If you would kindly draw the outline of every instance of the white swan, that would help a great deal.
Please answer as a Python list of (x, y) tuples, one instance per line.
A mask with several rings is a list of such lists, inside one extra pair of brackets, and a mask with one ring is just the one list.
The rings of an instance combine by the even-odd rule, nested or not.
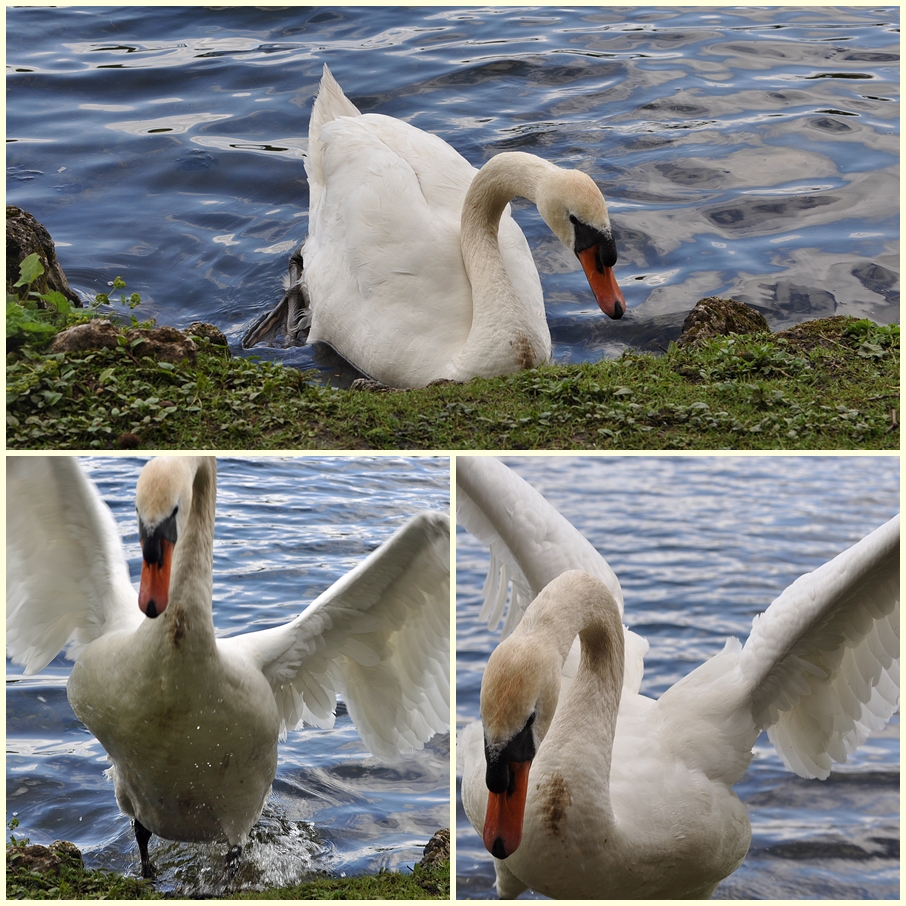
[(551, 344), (539, 277), (524, 235), (510, 215), (507, 203), (517, 195), (532, 200), (551, 229), (579, 258), (600, 307), (612, 318), (620, 318), (627, 307), (612, 270), (617, 254), (604, 197), (584, 172), (563, 170), (533, 155), (517, 152), (496, 154), (479, 172), (443, 140), (390, 116), (360, 113), (346, 97), (326, 66), (311, 116), (306, 167), (310, 189), (309, 233), (301, 249), (291, 260), (288, 292), (277, 308), (253, 326), (242, 342), (247, 346), (275, 339), (281, 332), (291, 341), (308, 343), (325, 342), (363, 373), (386, 385), (400, 388), (421, 387), (437, 379), (468, 380), (476, 376), (490, 377), (533, 367), (550, 359)]
[(136, 487), (136, 506), (143, 559), (139, 595), (132, 587), (113, 516), (73, 457), (8, 457), (7, 462), (7, 654), (30, 674), (43, 668), (64, 646), (75, 663), (66, 690), (73, 710), (104, 747), (113, 763), (117, 803), (133, 821), (145, 877), (154, 874), (147, 847), (151, 835), (189, 842), (227, 841), (231, 864), (260, 815), (276, 772), (278, 736), (302, 722), (332, 727), (338, 692), (342, 695), (358, 731), (372, 752), (386, 758), (417, 749), (449, 724), (449, 519), (442, 513), (420, 513), (285, 626), (223, 639), (216, 638), (212, 616), (212, 569), (217, 465), (211, 457), (164, 457), (145, 464)]
[(804, 777), (827, 777), (831, 768), (887, 722), (898, 705), (899, 516), (891, 520), (845, 552), (794, 583), (758, 618), (744, 647), (736, 639), (654, 701), (638, 693), (645, 643), (621, 625), (622, 597), (616, 577), (598, 553), (543, 497), (500, 463), (486, 458), (457, 458), (457, 507), (461, 524), (492, 548), (484, 616), (499, 620), (510, 576), (514, 584), (513, 610), (534, 598), (522, 619), (489, 659), (481, 689), (481, 722), (465, 728), (460, 742), (463, 764), (462, 799), (467, 816), (494, 856), (499, 896), (512, 899), (528, 887), (559, 898), (705, 898), (742, 863), (752, 836), (746, 809), (731, 788), (745, 774), (758, 732), (765, 728), (787, 767)]

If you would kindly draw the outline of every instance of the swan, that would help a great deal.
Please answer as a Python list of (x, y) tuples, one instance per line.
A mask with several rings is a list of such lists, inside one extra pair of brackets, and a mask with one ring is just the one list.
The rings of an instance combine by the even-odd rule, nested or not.
[(488, 661), (480, 690), (481, 721), (465, 727), (458, 745), (462, 766), (462, 804), (472, 825), (493, 856), (500, 898), (513, 898), (527, 888), (558, 898), (705, 898), (743, 862), (752, 836), (747, 811), (731, 787), (745, 775), (759, 731), (764, 728), (787, 767), (804, 777), (827, 778), (833, 761), (842, 761), (890, 718), (898, 706), (899, 516), (892, 519), (836, 558), (797, 580), (756, 619), (744, 646), (735, 639), (655, 700), (639, 694), (646, 642), (622, 624), (623, 596), (616, 575), (585, 538), (533, 488), (495, 459), (459, 456), (456, 463), (457, 514), (461, 524), (492, 551), (481, 619), (495, 625), (502, 615), (510, 579), (513, 589), (503, 640)]
[(551, 359), (551, 345), (540, 281), (526, 238), (509, 213), (508, 202), (517, 195), (532, 201), (555, 234), (579, 258), (600, 308), (612, 318), (621, 318), (627, 306), (613, 274), (617, 253), (605, 199), (591, 178), (579, 170), (565, 170), (523, 151), (499, 153), (478, 171), (442, 139), (389, 116), (362, 113), (348, 100), (325, 64), (311, 117), (306, 168), (310, 190), (309, 233), (301, 249), (290, 258), (287, 292), (278, 307), (254, 324), (242, 342), (246, 347), (284, 335), (291, 342), (326, 343), (360, 371), (380, 383), (397, 388), (421, 387), (440, 379), (466, 381), (476, 376), (490, 377), (534, 367)]
[(217, 466), (213, 457), (163, 457), (149, 461), (140, 472), (135, 495), (142, 560), (141, 583), (136, 595), (112, 514), (73, 456), (7, 458), (7, 653), (30, 674), (42, 669), (63, 647), (74, 664), (66, 687), (71, 708), (109, 754), (119, 808), (133, 821), (144, 877), (155, 875), (147, 846), (152, 835), (187, 842), (227, 842), (226, 866), (234, 870), (244, 842), (261, 813), (276, 773), (278, 737), (303, 722), (331, 728), (339, 692), (364, 742), (374, 754), (387, 759), (417, 749), (449, 723), (449, 518), (443, 513), (420, 512), (286, 625), (227, 638), (216, 638), (212, 614), (212, 570)]

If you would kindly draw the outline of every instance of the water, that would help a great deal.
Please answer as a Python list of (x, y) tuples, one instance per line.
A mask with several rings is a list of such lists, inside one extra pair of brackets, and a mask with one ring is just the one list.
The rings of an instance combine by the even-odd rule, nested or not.
[[(899, 464), (897, 458), (805, 457), (662, 457), (553, 458), (541, 457), (505, 458), (505, 462), (546, 496), (606, 557), (620, 579), (626, 604), (624, 622), (650, 642), (642, 693), (656, 697), (721, 648), (729, 635), (746, 640), (752, 619), (800, 575), (821, 565), (893, 516), (899, 510)], [(735, 789), (750, 810), (753, 844), (743, 865), (717, 888), (718, 899), (852, 899), (899, 898), (899, 720), (899, 715), (824, 782), (804, 780), (786, 771), (765, 734), (759, 738), (751, 768)], [(487, 563), (485, 549), (461, 528), (457, 532), (457, 727), (477, 719), (481, 675), (499, 636), (477, 621)], [(459, 805), (457, 821), (457, 897), (494, 897), (492, 861)]]
[[(541, 272), (557, 362), (596, 360), (628, 348), (658, 349), (678, 335), (683, 318), (700, 297), (719, 293), (757, 306), (776, 330), (820, 315), (851, 314), (890, 324), (898, 318), (899, 9), (895, 8), (451, 8), (91, 8), (7, 9), (7, 201), (33, 212), (50, 230), (73, 288), (89, 298), (120, 274), (143, 299), (138, 314), (182, 327), (203, 318), (225, 330), (234, 352), (250, 323), (279, 299), (287, 257), (306, 234), (308, 195), (302, 164), (311, 102), (325, 61), (358, 107), (395, 116), (443, 137), (477, 167), (499, 150), (526, 150), (591, 173), (608, 197), (620, 255), (616, 272), (630, 309), (620, 323), (602, 317), (575, 260), (523, 201), (515, 206)], [(337, 362), (316, 350), (254, 350), (256, 354), (321, 371), (341, 383)]]
[[(445, 458), (292, 457), (268, 458), (221, 458), (219, 464), (214, 573), (215, 624), (221, 636), (283, 624), (393, 533), (409, 516), (422, 509), (449, 510), (449, 461)], [(450, 733), (436, 735), (424, 751), (388, 764), (369, 755), (342, 706), (333, 730), (292, 730), (281, 745), (273, 794), (244, 854), (243, 875), (247, 887), (289, 883), (315, 871), (352, 874), (413, 865), (433, 832), (450, 824)], [(59, 656), (38, 675), (22, 679), (21, 669), (7, 662), (7, 819), (17, 815), (21, 825), (16, 833), (40, 844), (66, 838), (82, 849), (87, 865), (136, 874), (140, 868), (130, 822), (117, 809), (112, 784), (105, 779), (106, 754), (70, 710), (64, 689), (72, 664)], [(131, 575), (137, 581), (141, 563), (134, 512), (134, 487), (142, 459), (101, 459), (83, 460), (115, 515), (126, 545)], [(225, 847), (173, 843), (153, 838), (150, 851), (161, 873), (161, 888), (189, 894), (217, 878)]]

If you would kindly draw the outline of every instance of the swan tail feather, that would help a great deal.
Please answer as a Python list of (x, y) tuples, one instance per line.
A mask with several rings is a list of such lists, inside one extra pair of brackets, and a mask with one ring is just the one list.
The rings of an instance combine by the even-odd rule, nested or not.
[(325, 63), (323, 70), (318, 92), (313, 105), (309, 126), (308, 149), (305, 165), (310, 184), (311, 210), (316, 207), (315, 202), (321, 186), (325, 184), (323, 157), (324, 147), (320, 137), (322, 128), (328, 123), (341, 117), (359, 117), (361, 113), (344, 94), (342, 89)]

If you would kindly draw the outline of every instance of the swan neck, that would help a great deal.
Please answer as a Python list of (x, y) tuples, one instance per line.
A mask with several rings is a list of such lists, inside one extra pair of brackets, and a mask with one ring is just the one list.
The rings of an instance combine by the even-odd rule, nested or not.
[(476, 293), (476, 279), (482, 281), (494, 276), (509, 284), (499, 246), (499, 233), (500, 219), (507, 204), (517, 195), (535, 203), (539, 182), (556, 167), (543, 159), (521, 152), (508, 152), (499, 154), (490, 159), (474, 178), (465, 197), (461, 218), (461, 243), (465, 267), (473, 286), (473, 297)]
[(173, 618), (192, 625), (191, 639), (213, 645), (214, 633), (212, 610), (213, 582), (212, 575), (216, 493), (216, 469), (213, 458), (199, 457), (192, 482), (192, 494), (190, 510), (184, 529), (175, 548), (171, 586), (171, 600), (168, 612), (172, 611)]
[[(518, 367), (528, 368), (545, 361), (549, 353), (549, 337), (545, 322), (540, 331), (532, 312), (532, 301), (520, 298), (506, 269), (499, 242), (500, 219), (506, 206), (516, 195), (535, 201), (538, 185), (545, 173), (558, 168), (541, 159), (521, 152), (510, 152), (496, 155), (475, 176), (466, 195), (461, 216), (461, 248), (464, 266), (472, 288), (472, 325), (462, 355), (473, 363), (488, 362), (487, 375), (502, 373), (494, 363), (501, 354), (501, 336), (520, 337), (516, 355)], [(485, 374), (485, 369), (478, 368), (477, 374)], [(505, 333), (501, 334), (502, 324), (507, 325)], [(538, 305), (544, 306), (539, 296)]]
[(506, 152), (493, 156), (473, 179), (464, 201), (462, 217), (463, 233), (476, 234), (483, 233), (495, 240), (500, 219), (506, 205), (516, 196), (536, 202), (538, 185), (548, 175), (557, 169), (554, 165), (533, 155), (522, 152)]
[(539, 615), (538, 629), (552, 639), (564, 664), (577, 635), (581, 644), (580, 664), (575, 679), (566, 691), (558, 705), (546, 737), (546, 743), (557, 752), (568, 746), (571, 751), (593, 751), (595, 760), (603, 767), (600, 776), (605, 784), (609, 779), (612, 748), (622, 690), (624, 667), (624, 635), (618, 603), (602, 581), (586, 573), (575, 571), (563, 574), (555, 583), (560, 583), (561, 591)]
[(563, 574), (547, 587), (551, 588), (556, 583), (562, 589), (547, 606), (541, 609), (536, 619), (537, 630), (551, 637), (564, 663), (577, 635), (581, 644), (581, 660), (578, 674), (570, 693), (574, 697), (576, 688), (607, 692), (604, 702), (596, 699), (589, 703), (595, 708), (605, 704), (617, 711), (622, 690), (624, 667), (624, 638), (619, 606), (609, 589), (597, 578), (578, 570)]

